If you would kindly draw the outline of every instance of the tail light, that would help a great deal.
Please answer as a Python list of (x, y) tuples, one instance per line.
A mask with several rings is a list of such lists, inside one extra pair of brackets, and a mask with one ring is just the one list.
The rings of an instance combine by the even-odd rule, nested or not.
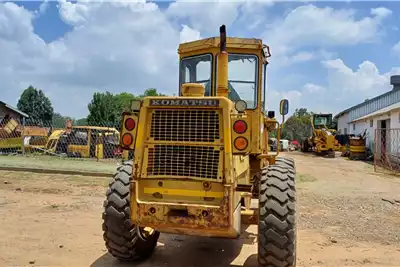
[(236, 133), (241, 134), (242, 134), (247, 131), (247, 123), (245, 121), (241, 120), (237, 120), (233, 125), (233, 129)]
[(241, 151), (245, 150), (248, 146), (248, 140), (246, 138), (242, 137), (237, 137), (234, 141), (234, 146), (237, 150)]

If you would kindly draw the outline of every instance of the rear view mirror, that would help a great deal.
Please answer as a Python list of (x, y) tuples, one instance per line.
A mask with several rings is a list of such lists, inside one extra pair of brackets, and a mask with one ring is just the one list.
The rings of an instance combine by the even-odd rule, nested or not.
[(289, 108), (289, 103), (287, 99), (284, 99), (280, 101), (280, 114), (284, 116), (288, 114)]

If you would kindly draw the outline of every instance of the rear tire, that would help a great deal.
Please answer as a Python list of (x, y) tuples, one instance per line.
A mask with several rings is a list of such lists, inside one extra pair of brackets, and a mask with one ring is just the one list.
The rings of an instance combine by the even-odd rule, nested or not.
[(106, 193), (106, 200), (104, 201), (103, 224), (103, 237), (109, 253), (120, 260), (142, 260), (146, 259), (152, 255), (155, 249), (160, 233), (155, 231), (145, 241), (140, 238), (137, 231), (137, 227), (131, 222), (130, 217), (131, 212), (130, 205), (130, 182), (132, 175), (132, 161), (126, 161), (118, 168), (117, 172), (112, 180)]
[(276, 158), (276, 164), (265, 168), (262, 172), (260, 184), (259, 203), (258, 247), (258, 258), (259, 266), (264, 267), (296, 267), (296, 194), (295, 183), (296, 173), (294, 159), (284, 158)]

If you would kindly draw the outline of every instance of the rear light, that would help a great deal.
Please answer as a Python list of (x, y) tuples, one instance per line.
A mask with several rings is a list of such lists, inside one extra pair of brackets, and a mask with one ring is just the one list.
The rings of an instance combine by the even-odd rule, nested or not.
[(131, 145), (133, 142), (133, 136), (129, 133), (125, 133), (122, 138), (122, 144), (127, 147)]
[(247, 131), (247, 123), (245, 121), (241, 120), (237, 120), (233, 125), (233, 129), (236, 133), (241, 134), (242, 134)]
[(241, 151), (246, 149), (248, 145), (248, 140), (246, 138), (242, 137), (237, 137), (234, 141), (234, 145), (236, 149)]
[(132, 131), (135, 128), (136, 124), (135, 120), (131, 118), (127, 118), (129, 119), (126, 119), (125, 123), (125, 127), (128, 131)]

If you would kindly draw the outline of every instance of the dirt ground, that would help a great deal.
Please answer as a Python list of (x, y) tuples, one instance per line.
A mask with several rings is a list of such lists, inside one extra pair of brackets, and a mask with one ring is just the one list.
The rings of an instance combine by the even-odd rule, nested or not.
[[(250, 226), (238, 241), (168, 235), (162, 235), (159, 245), (153, 257), (144, 263), (120, 263), (107, 254), (102, 238), (101, 221), (102, 205), (108, 180), (104, 178), (25, 173), (0, 171), (0, 266), (44, 266), (124, 267), (128, 266), (149, 267), (172, 267), (211, 266), (220, 267), (235, 266), (256, 267), (256, 226)], [(298, 207), (298, 255), (297, 266), (303, 267), (381, 266), (399, 266), (400, 258), (400, 178), (375, 174), (371, 165), (365, 163), (350, 161), (343, 158), (325, 159), (293, 152), (288, 154), (295, 159), (297, 167)]]

